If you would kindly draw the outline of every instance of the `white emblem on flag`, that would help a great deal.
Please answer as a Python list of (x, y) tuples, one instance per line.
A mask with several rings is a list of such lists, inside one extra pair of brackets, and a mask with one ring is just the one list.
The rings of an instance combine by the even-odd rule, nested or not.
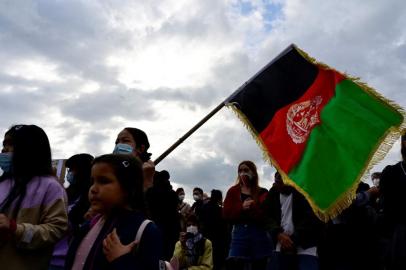
[(313, 126), (320, 122), (318, 112), (318, 108), (322, 101), (322, 96), (317, 96), (312, 99), (300, 103), (294, 104), (290, 107), (287, 113), (287, 117), (286, 121), (287, 131), (294, 143), (299, 144), (305, 142)]

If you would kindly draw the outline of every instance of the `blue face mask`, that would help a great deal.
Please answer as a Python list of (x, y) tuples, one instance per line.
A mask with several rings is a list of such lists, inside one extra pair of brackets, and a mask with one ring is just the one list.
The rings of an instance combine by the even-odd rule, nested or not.
[(72, 184), (76, 181), (75, 180), (73, 172), (69, 171), (68, 172), (66, 176), (66, 180), (70, 183), (68, 184)]
[(11, 172), (12, 164), (12, 153), (10, 152), (8, 153), (0, 153), (0, 168), (6, 173)]
[(133, 147), (127, 144), (118, 143), (117, 145), (116, 143), (114, 150), (113, 149), (113, 154), (132, 154), (133, 150)]

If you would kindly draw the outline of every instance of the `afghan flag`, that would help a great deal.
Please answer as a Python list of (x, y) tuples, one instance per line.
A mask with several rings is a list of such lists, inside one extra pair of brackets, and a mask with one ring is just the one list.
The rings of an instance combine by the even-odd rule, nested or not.
[(224, 102), (236, 111), (248, 127), (264, 151), (266, 156), (281, 174), (285, 183), (293, 186), (306, 197), (313, 209), (320, 219), (326, 221), (335, 216), (350, 205), (355, 196), (355, 191), (360, 181), (368, 176), (369, 170), (384, 157), (405, 128), (404, 112), (399, 106), (383, 97), (373, 89), (323, 64), (318, 63), (292, 44)]

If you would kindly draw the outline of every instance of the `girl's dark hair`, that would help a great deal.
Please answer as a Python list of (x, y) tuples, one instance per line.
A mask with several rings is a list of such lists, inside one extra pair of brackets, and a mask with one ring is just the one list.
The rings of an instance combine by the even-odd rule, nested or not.
[(145, 211), (145, 202), (143, 188), (143, 174), (142, 163), (136, 158), (130, 155), (116, 154), (107, 154), (97, 157), (93, 162), (93, 164), (101, 163), (105, 163), (111, 166), (118, 180), (123, 191), (127, 193), (127, 202), (133, 210)]
[(14, 178), (14, 185), (7, 197), (0, 205), (0, 212), (4, 212), (8, 210), (13, 201), (18, 197), (18, 200), (12, 214), (13, 216), (17, 214), (23, 199), (26, 194), (26, 186), (31, 179), (36, 176), (41, 176), (52, 175), (52, 162), (50, 146), (48, 138), (45, 132), (39, 127), (35, 125), (14, 125), (5, 134), (11, 137), (13, 147), (12, 168), (11, 176)]
[(145, 162), (149, 160), (152, 154), (147, 152), (150, 146), (148, 139), (148, 138), (145, 132), (137, 128), (127, 127), (123, 129), (127, 130), (130, 134), (131, 134), (136, 144), (136, 148), (138, 148), (144, 145), (145, 149), (139, 156), (142, 161)]

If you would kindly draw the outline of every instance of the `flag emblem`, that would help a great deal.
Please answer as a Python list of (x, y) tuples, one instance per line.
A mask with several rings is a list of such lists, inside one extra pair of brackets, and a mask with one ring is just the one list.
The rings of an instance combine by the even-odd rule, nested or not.
[(311, 100), (292, 105), (289, 109), (287, 113), (286, 123), (287, 131), (294, 143), (298, 144), (305, 142), (307, 137), (314, 126), (319, 123), (318, 108), (322, 101), (322, 97), (317, 96)]

